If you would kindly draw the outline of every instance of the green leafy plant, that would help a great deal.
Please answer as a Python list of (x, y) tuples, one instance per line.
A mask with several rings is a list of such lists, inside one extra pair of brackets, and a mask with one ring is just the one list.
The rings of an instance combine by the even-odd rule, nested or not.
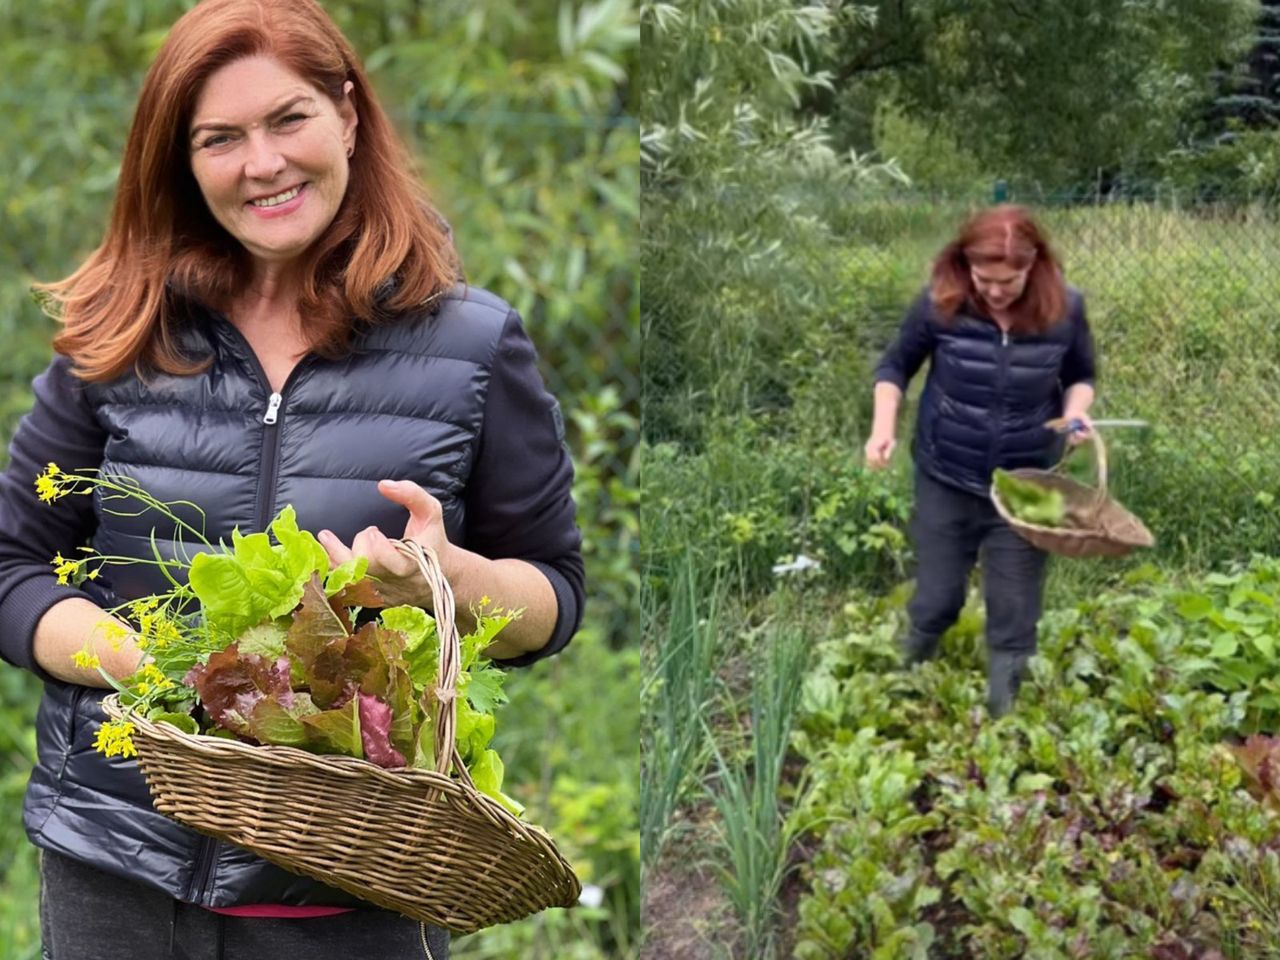
[[(152, 560), (104, 555), (85, 547), (83, 558), (54, 558), (55, 569), (63, 583), (95, 578), (105, 566), (138, 563), (159, 565), (173, 589), (124, 603), (107, 612), (133, 622), (133, 630), (112, 619), (103, 628), (116, 644), (131, 634), (144, 654), (143, 664), (130, 677), (111, 677), (87, 645), (75, 655), (78, 665), (96, 668), (119, 693), (126, 716), (102, 724), (96, 747), (107, 755), (134, 756), (132, 715), (170, 724), (184, 731), (361, 758), (387, 768), (434, 767), (439, 643), (435, 620), (415, 606), (384, 607), (374, 579), (367, 576), (367, 558), (358, 557), (331, 569), (326, 551), (310, 532), (299, 529), (293, 506), (285, 506), (264, 532), (245, 535), (233, 530), (231, 546), (209, 544), (199, 529), (175, 515), (176, 504), (159, 502), (127, 478), (89, 472), (65, 473), (52, 464), (35, 482), (42, 501), (98, 492), (110, 510), (122, 499), (167, 516), (181, 533), (197, 538), (204, 549), (189, 561), (162, 558), (157, 549)], [(474, 611), (477, 627), (461, 640), (455, 743), (476, 787), (519, 815), (524, 808), (501, 791), (504, 768), (500, 755), (490, 747), (505, 674), (484, 657), (483, 650), (517, 614), (490, 610), (486, 599)], [(362, 610), (382, 608), (376, 618), (360, 620)]]
[[(1261, 683), (1224, 690), (1214, 679), (1237, 658), (1254, 658), (1244, 627), (1264, 635), (1280, 591), (1275, 559), (1260, 557), (1234, 570), (1188, 581), (1150, 570), (1134, 572), (1117, 588), (1045, 614), (1039, 650), (1015, 712), (994, 723), (981, 720), (982, 672), (951, 653), (912, 672), (896, 670), (890, 653), (905, 623), (901, 596), (848, 604), (847, 627), (819, 644), (802, 694), (795, 746), (807, 761), (792, 825), (806, 853), (802, 874), (808, 889), (799, 902), (794, 955), (811, 960), (945, 956), (994, 958), (1127, 956), (1198, 957), (1215, 947), (1240, 960), (1274, 953), (1275, 830), (1280, 784), (1280, 751), (1273, 736), (1252, 736), (1236, 746), (1229, 739), (1258, 722), (1252, 698), (1268, 693)], [(1224, 634), (1238, 642), (1217, 661), (1203, 654)]]
[(992, 475), (997, 494), (1013, 516), (1028, 523), (1044, 526), (1057, 527), (1062, 525), (1066, 519), (1066, 507), (1062, 493), (1031, 481), (1017, 477), (1002, 469), (996, 469)]

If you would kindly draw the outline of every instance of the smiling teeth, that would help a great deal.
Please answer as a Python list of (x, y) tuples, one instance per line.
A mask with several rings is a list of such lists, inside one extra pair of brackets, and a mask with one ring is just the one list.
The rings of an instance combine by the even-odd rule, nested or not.
[(300, 185), (278, 195), (260, 200), (254, 200), (250, 201), (254, 206), (261, 207), (272, 207), (287, 202), (297, 196), (302, 186)]

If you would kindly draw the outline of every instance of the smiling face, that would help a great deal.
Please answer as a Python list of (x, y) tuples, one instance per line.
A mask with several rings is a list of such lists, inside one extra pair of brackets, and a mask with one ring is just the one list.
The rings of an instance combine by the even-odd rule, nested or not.
[(305, 251), (332, 222), (346, 192), (349, 176), (348, 151), (354, 144), (357, 119), (349, 94), (353, 86), (347, 82), (342, 102), (336, 105), (326, 94), (270, 56), (254, 56), (232, 62), (213, 73), (199, 93), (189, 133), (191, 169), (209, 209), (218, 222), (260, 262), (285, 266)]
[(1012, 306), (1024, 292), (1031, 267), (1018, 268), (1002, 261), (992, 263), (976, 264), (970, 266), (970, 275), (974, 289), (984, 302), (993, 310), (1000, 311), (1005, 310)]

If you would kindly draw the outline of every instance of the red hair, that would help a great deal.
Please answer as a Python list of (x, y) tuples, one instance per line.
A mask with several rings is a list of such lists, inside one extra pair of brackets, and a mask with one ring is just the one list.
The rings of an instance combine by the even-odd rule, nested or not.
[[(175, 23), (145, 78), (123, 156), (110, 222), (100, 245), (69, 278), (34, 287), (63, 326), (53, 347), (73, 360), (78, 376), (104, 382), (135, 368), (183, 375), (203, 369), (210, 361), (183, 354), (175, 326), (182, 314), (178, 298), (188, 295), (223, 311), (249, 281), (249, 254), (210, 214), (191, 170), (187, 134), (198, 95), (211, 74), (227, 64), (254, 55), (271, 56), (339, 103), (348, 79), (359, 124), (347, 191), (331, 225), (302, 257), (299, 308), (304, 334), (318, 354), (335, 359), (349, 349), (357, 321), (370, 324), (433, 299), (459, 279), (461, 271), (446, 224), (433, 210), (408, 153), (376, 99), (358, 58), (340, 31), (314, 0), (203, 0)], [(381, 284), (394, 277), (389, 297)]]
[(1006, 204), (990, 208), (971, 217), (934, 260), (931, 279), (931, 299), (940, 316), (951, 319), (967, 299), (982, 302), (972, 282), (971, 267), (1003, 264), (1013, 269), (1030, 271), (1022, 294), (1009, 310), (1015, 330), (1041, 332), (1066, 317), (1067, 293), (1060, 262), (1050, 246), (1044, 233), (1021, 206)]

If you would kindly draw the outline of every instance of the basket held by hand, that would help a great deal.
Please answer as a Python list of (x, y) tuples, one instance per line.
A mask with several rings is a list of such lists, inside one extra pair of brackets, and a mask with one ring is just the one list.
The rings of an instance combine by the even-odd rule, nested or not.
[[(416, 560), (432, 591), (440, 648), (436, 701), (435, 769), (387, 769), (355, 757), (313, 754), (287, 746), (257, 745), (211, 736), (187, 734), (166, 723), (130, 716), (138, 760), (158, 811), (202, 833), (234, 843), (289, 871), (306, 875), (372, 903), (459, 934), (523, 918), (549, 907), (575, 905), (581, 884), (550, 838), (475, 788), (455, 748), (455, 695), (461, 660), (452, 593), (433, 551), (414, 542), (396, 541), (397, 549)], [(102, 704), (113, 720), (126, 715), (116, 694)]]
[(1060, 527), (1050, 527), (1026, 522), (1015, 517), (1001, 499), (993, 482), (989, 492), (998, 514), (1021, 536), (1042, 550), (1070, 557), (1101, 556), (1123, 556), (1140, 547), (1150, 547), (1155, 543), (1152, 534), (1140, 520), (1107, 494), (1107, 464), (1105, 447), (1099, 432), (1095, 428), (1092, 438), (1096, 453), (1098, 484), (1094, 489), (1061, 473), (1062, 462), (1053, 470), (1022, 468), (1008, 471), (1011, 475), (1060, 492), (1065, 500), (1067, 524)]

